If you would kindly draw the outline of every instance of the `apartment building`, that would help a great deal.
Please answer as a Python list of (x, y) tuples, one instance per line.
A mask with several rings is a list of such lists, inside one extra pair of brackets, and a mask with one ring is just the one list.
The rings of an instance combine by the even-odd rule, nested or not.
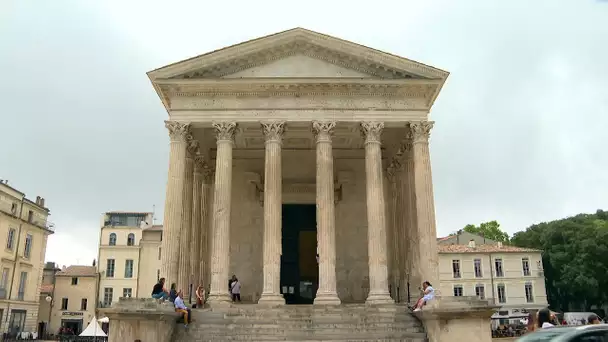
[[(537, 250), (506, 245), (492, 240), (486, 240), (481, 237), (459, 237), (457, 243), (455, 236), (438, 240), (440, 275), (440, 283), (439, 288), (441, 295), (466, 296), (477, 296), (484, 299), (488, 299), (501, 307), (493, 318), (507, 319), (523, 316), (528, 312), (538, 310), (548, 306), (542, 262), (541, 251)], [(477, 244), (484, 241), (486, 244)]]
[(28, 199), (24, 193), (8, 185), (7, 181), (0, 181), (0, 243), (5, 247), (0, 249), (0, 267), (1, 271), (0, 280), (0, 331), (4, 333), (31, 332), (38, 332), (37, 322), (39, 306), (40, 286), (43, 274), (44, 262), (48, 236), (53, 233), (53, 225), (47, 220), (50, 213), (49, 209), (45, 206), (45, 199), (38, 196), (35, 201)]
[(162, 237), (162, 231), (159, 226), (152, 225), (153, 214), (148, 212), (109, 212), (104, 214), (101, 226), (98, 259), (98, 271), (100, 275), (98, 297), (99, 307), (106, 307), (117, 301), (121, 297), (138, 297), (141, 290), (144, 297), (151, 293), (151, 288), (157, 279), (160, 266), (160, 241)]

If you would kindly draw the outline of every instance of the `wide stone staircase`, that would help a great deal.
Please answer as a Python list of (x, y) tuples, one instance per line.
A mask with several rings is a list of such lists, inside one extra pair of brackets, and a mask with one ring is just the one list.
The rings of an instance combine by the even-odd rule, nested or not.
[(394, 341), (421, 342), (426, 341), (426, 334), (421, 322), (403, 305), (377, 306), (369, 306), (362, 304), (350, 304), (333, 307), (327, 307), (307, 305), (290, 305), (271, 308), (248, 304), (220, 308), (193, 309), (193, 322), (186, 328), (179, 323), (173, 337), (173, 342), (232, 341), (372, 341)]

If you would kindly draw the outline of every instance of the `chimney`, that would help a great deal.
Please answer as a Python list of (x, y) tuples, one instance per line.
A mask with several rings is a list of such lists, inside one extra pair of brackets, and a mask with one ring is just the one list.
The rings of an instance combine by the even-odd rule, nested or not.
[(502, 248), (503, 247), (503, 243), (499, 241), (498, 243), (497, 241), (498, 248)]
[(468, 244), (468, 247), (471, 248), (475, 248), (476, 246), (475, 240), (473, 239), (471, 239)]
[(38, 205), (40, 204), (40, 198), (41, 200), (40, 196), (37, 196), (36, 199), (35, 203)]
[(40, 202), (39, 205), (44, 208), (45, 206), (45, 200), (44, 198), (40, 198)]

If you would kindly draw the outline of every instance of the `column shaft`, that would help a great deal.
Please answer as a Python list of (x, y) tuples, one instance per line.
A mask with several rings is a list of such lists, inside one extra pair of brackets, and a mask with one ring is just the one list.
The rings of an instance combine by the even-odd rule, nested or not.
[(190, 133), (190, 124), (171, 121), (165, 121), (165, 126), (169, 130), (170, 140), (170, 149), (168, 179), (166, 189), (166, 193), (163, 228), (163, 237), (161, 245), (161, 277), (165, 277), (167, 285), (178, 281), (179, 258), (180, 252), (179, 238), (182, 221), (182, 214), (184, 183), (184, 174), (186, 161), (187, 145), (187, 138)]
[(403, 172), (403, 166), (400, 160), (396, 159), (394, 160), (395, 174), (395, 199), (397, 210), (395, 222), (395, 235), (394, 233), (396, 248), (397, 249), (396, 258), (399, 260), (398, 283), (400, 295), (400, 300), (404, 298), (407, 291), (406, 278), (407, 280), (406, 269), (406, 245), (404, 239), (405, 237), (404, 232), (405, 220), (404, 209), (403, 178), (402, 180)]
[(390, 223), (387, 227), (387, 240), (392, 242), (387, 244), (388, 252), (388, 259), (389, 275), (392, 292), (392, 298), (397, 301), (401, 295), (402, 288), (399, 288), (399, 280), (400, 270), (399, 257), (398, 222), (399, 209), (397, 205), (398, 188), (396, 183), (398, 175), (396, 174), (398, 170), (397, 170), (393, 162), (387, 170), (387, 178), (390, 183), (390, 191), (391, 195), (390, 206)]
[(438, 288), (439, 275), (436, 226), (433, 187), (429, 148), (429, 140), (430, 132), (433, 126), (433, 122), (421, 122), (411, 123), (410, 127), (413, 141), (412, 150), (414, 160), (413, 162), (416, 217), (417, 222), (417, 239), (419, 244), (418, 253), (418, 270), (422, 281), (428, 281)]
[(193, 256), (190, 246), (190, 242), (192, 226), (193, 193), (194, 163), (194, 157), (195, 153), (198, 148), (198, 143), (189, 137), (187, 149), (184, 176), (183, 207), (182, 225), (179, 238), (180, 248), (179, 270), (177, 288), (183, 290), (184, 297), (187, 298), (190, 292), (190, 285), (192, 282), (192, 271), (190, 268), (190, 260)]
[(231, 203), (232, 181), (232, 166), (233, 140), (236, 127), (236, 123), (230, 122), (213, 123), (217, 136), (217, 144), (215, 178), (215, 182), (213, 206), (212, 246), (211, 255), (211, 287), (208, 301), (210, 305), (221, 303), (229, 303), (231, 299), (228, 289), (227, 282), (229, 278), (230, 256), (230, 235)]
[(280, 269), (281, 263), (280, 258), (282, 251), (282, 238), (281, 234), (282, 228), (282, 170), (281, 143), (284, 130), (284, 122), (272, 122), (270, 123), (262, 123), (262, 130), (265, 136), (265, 166), (264, 189), (264, 232), (263, 255), (263, 291), (259, 301), (260, 304), (285, 304), (283, 296), (280, 292)]
[(201, 284), (203, 285), (206, 290), (209, 290), (210, 284), (210, 265), (211, 251), (210, 238), (211, 234), (210, 211), (211, 177), (212, 173), (206, 164), (203, 173), (203, 179), (201, 199), (201, 210), (202, 218), (200, 240), (200, 247), (198, 260), (200, 261)]
[(189, 258), (190, 264), (190, 269), (193, 275), (193, 291), (201, 284), (202, 277), (200, 263), (201, 258), (200, 258), (202, 246), (200, 237), (203, 231), (202, 228), (203, 217), (202, 204), (202, 191), (203, 177), (204, 160), (203, 156), (197, 155), (194, 159), (194, 169), (192, 218), (192, 228), (190, 238), (190, 246), (189, 250), (191, 254)]
[(366, 302), (370, 304), (379, 304), (394, 303), (388, 292), (387, 244), (384, 190), (382, 172), (382, 166), (381, 143), (380, 139), (383, 127), (383, 123), (377, 122), (361, 122), (362, 133), (365, 135), (365, 158), (366, 180), (367, 210), (368, 232), (368, 252), (370, 291)]
[(319, 257), (319, 285), (314, 302), (314, 304), (329, 305), (339, 305), (341, 302), (337, 295), (336, 286), (336, 260), (335, 237), (335, 222), (334, 181), (333, 166), (332, 143), (331, 139), (333, 130), (335, 126), (335, 122), (323, 122), (313, 121), (312, 125), (316, 140), (316, 184), (317, 234)]

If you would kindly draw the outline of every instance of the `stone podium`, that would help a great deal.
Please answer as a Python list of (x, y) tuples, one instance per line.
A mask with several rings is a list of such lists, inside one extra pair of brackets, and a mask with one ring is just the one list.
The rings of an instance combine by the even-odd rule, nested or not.
[(172, 337), (178, 316), (174, 309), (173, 304), (169, 302), (161, 303), (158, 300), (150, 298), (120, 298), (118, 302), (110, 308), (100, 310), (101, 314), (109, 317), (110, 327), (108, 337), (108, 342), (131, 342), (137, 340), (149, 342), (170, 342)]
[(420, 311), (414, 314), (423, 322), (429, 342), (443, 342), (456, 341), (479, 342), (492, 342), (491, 323), (491, 316), (499, 307), (491, 304), (488, 300), (482, 300), (472, 296), (468, 297), (437, 297), (431, 301)]

